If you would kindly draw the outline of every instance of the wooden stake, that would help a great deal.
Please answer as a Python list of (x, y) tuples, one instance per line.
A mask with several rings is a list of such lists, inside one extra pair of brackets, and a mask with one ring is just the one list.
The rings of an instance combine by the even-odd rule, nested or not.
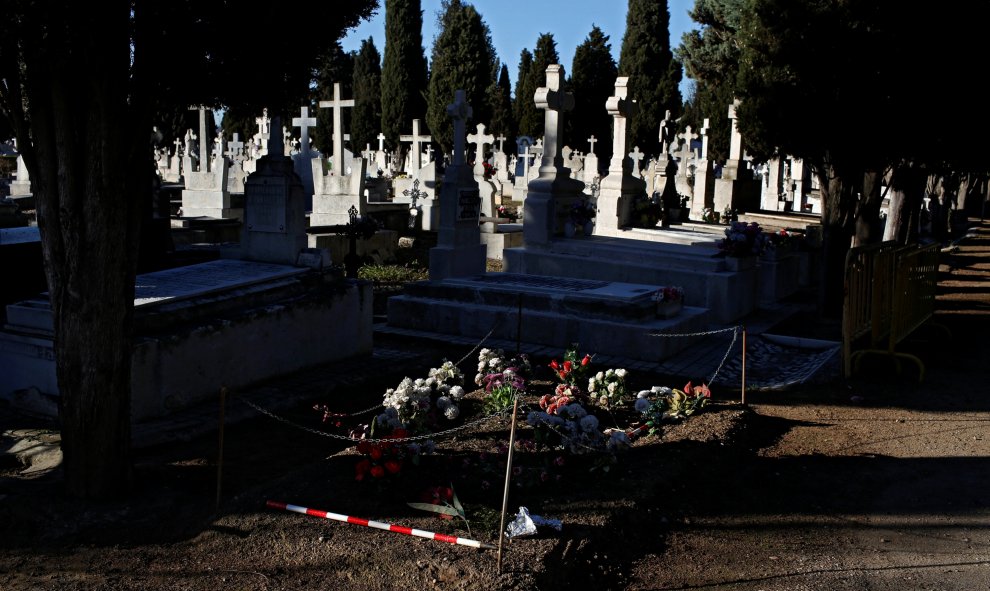
[(513, 409), (513, 413), (511, 422), (510, 433), (503, 501), (499, 532), (498, 535), (499, 539), (497, 557), (497, 572), (501, 575), (502, 554), (502, 550), (504, 538), (506, 514), (511, 481), (514, 440), (518, 402), (518, 397), (514, 400)]
[(219, 433), (216, 494), (215, 505), (215, 511), (219, 510), (221, 495), (224, 440), (225, 412), (225, 407), (228, 391), (226, 385), (220, 388), (220, 396)]
[(516, 354), (519, 355), (521, 350), (521, 338), (523, 309), (522, 300), (522, 294), (521, 291), (518, 295), (517, 329), (517, 341)]

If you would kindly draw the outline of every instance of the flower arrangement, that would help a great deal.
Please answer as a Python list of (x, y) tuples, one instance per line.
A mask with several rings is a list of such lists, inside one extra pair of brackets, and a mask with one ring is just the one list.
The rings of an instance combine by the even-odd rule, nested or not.
[(432, 440), (423, 445), (401, 441), (409, 436), (409, 432), (400, 428), (394, 430), (390, 435), (378, 441), (363, 440), (358, 443), (357, 450), (364, 457), (355, 464), (355, 477), (356, 481), (362, 481), (369, 477), (373, 480), (378, 480), (399, 475), (407, 462), (417, 463), (421, 454), (432, 453), (434, 446)]
[(720, 214), (716, 212), (710, 207), (705, 207), (702, 211), (702, 221), (708, 223), (718, 223), (720, 219)]
[(707, 385), (694, 386), (690, 380), (682, 390), (656, 386), (649, 390), (643, 390), (638, 393), (634, 408), (643, 415), (645, 425), (649, 427), (649, 434), (657, 434), (661, 432), (663, 421), (670, 419), (682, 419), (692, 415), (704, 407), (710, 401), (711, 393)]
[(569, 221), (577, 227), (582, 227), (596, 217), (596, 210), (594, 206), (590, 204), (587, 200), (582, 199), (573, 203), (569, 211)]
[(589, 379), (587, 390), (591, 399), (596, 401), (600, 407), (609, 410), (624, 406), (626, 398), (630, 396), (625, 381), (627, 370), (621, 369), (609, 369), (603, 372), (599, 372)]
[[(588, 413), (580, 403), (571, 402), (556, 409), (554, 413), (533, 411), (527, 415), (527, 422), (536, 432), (537, 441), (548, 443), (552, 441), (559, 441), (559, 445), (571, 454), (578, 455), (600, 452), (614, 453), (619, 450), (627, 448), (631, 443), (625, 431), (610, 429), (607, 433), (599, 428), (599, 421), (597, 417)], [(614, 463), (614, 457), (608, 459), (604, 467), (607, 472), (607, 463)]]
[(494, 175), (495, 171), (495, 167), (487, 161), (483, 161), (483, 177), (487, 180), (491, 179)]
[(498, 217), (508, 219), (513, 222), (517, 221), (519, 217), (518, 210), (513, 208), (509, 208), (504, 205), (499, 205), (497, 209)]
[(786, 229), (782, 229), (777, 232), (766, 232), (766, 251), (786, 250), (796, 248), (801, 242), (804, 237), (800, 234), (788, 232)]
[(682, 287), (678, 286), (666, 286), (657, 289), (653, 294), (653, 301), (657, 303), (663, 303), (684, 301), (684, 291)]
[(586, 354), (578, 361), (577, 345), (573, 345), (565, 351), (563, 362), (559, 362), (554, 358), (549, 365), (561, 382), (571, 385), (576, 385), (589, 371), (592, 358), (590, 354)]
[(450, 421), (458, 418), (460, 411), (458, 403), (466, 395), (463, 386), (463, 374), (451, 361), (444, 361), (440, 368), (431, 368), (427, 378), (414, 380), (408, 377), (404, 378), (396, 388), (387, 390), (384, 396), (383, 405), (386, 409), (376, 419), (372, 427), (373, 431), (376, 427), (394, 430), (400, 428), (416, 433), (431, 432), (438, 421), (438, 413)]
[(735, 221), (725, 230), (726, 237), (718, 241), (719, 252), (724, 256), (739, 257), (760, 255), (766, 247), (767, 239), (757, 222), (748, 223)]

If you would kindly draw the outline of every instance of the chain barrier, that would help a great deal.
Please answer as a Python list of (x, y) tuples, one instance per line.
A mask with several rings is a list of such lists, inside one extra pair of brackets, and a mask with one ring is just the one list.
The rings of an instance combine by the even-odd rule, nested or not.
[(647, 336), (656, 337), (685, 337), (708, 336), (729, 332), (733, 333), (731, 341), (724, 355), (718, 365), (715, 371), (707, 382), (712, 385), (729, 357), (736, 342), (739, 333), (742, 327), (737, 325), (732, 327), (701, 332), (689, 333), (651, 333)]
[(737, 326), (733, 328), (733, 334), (732, 339), (723, 357), (715, 371), (707, 382), (710, 384), (714, 384), (716, 378), (731, 354), (738, 336), (741, 327)]

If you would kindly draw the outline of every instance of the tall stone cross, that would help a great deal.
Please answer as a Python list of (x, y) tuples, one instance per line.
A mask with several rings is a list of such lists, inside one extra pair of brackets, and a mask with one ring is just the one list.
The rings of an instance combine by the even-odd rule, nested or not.
[(177, 137), (173, 143), (175, 146), (175, 154), (174, 152), (175, 157), (178, 157), (180, 152), (180, 146), (182, 145), (182, 141)]
[(239, 139), (239, 135), (236, 131), (233, 135), (233, 140), (227, 143), (227, 150), (226, 155), (236, 162), (238, 156), (241, 155), (244, 144)]
[(464, 165), (465, 132), (466, 120), (472, 116), (473, 112), (471, 107), (466, 101), (464, 90), (455, 90), (455, 101), (446, 107), (446, 111), (448, 115), (453, 121), (453, 137), (454, 145), (452, 165)]
[(343, 108), (347, 108), (354, 107), (355, 103), (353, 99), (347, 100), (342, 100), (340, 83), (334, 83), (333, 94), (333, 100), (319, 102), (319, 108), (333, 108), (333, 167), (337, 175), (344, 175), (343, 156), (343, 144), (345, 137), (343, 131)]
[(200, 172), (207, 172), (209, 169), (209, 158), (206, 156), (208, 152), (207, 144), (206, 121), (206, 107), (201, 105), (188, 106), (188, 110), (199, 110), (199, 132), (200, 148), (199, 152), (200, 158)]
[(495, 138), (499, 143), (498, 148), (499, 153), (504, 152), (504, 142), (507, 138), (503, 135), (501, 134)]
[(631, 152), (627, 155), (633, 160), (632, 172), (635, 177), (639, 178), (641, 177), (640, 170), (640, 161), (644, 158), (644, 154), (640, 152), (638, 146), (635, 146), (633, 152)]
[(556, 173), (567, 174), (563, 171), (564, 165), (560, 149), (560, 142), (563, 136), (564, 126), (563, 112), (573, 109), (574, 105), (573, 94), (564, 92), (561, 88), (562, 81), (564, 77), (564, 68), (558, 64), (552, 64), (547, 67), (546, 74), (546, 86), (537, 89), (534, 96), (536, 107), (545, 111), (545, 119), (543, 145), (543, 156), (541, 162), (540, 173)]
[(709, 138), (708, 134), (710, 127), (710, 118), (704, 118), (702, 128), (700, 129), (700, 133), (702, 137), (702, 145), (701, 160), (707, 160), (708, 156), (708, 144)]
[(299, 107), (299, 116), (292, 119), (292, 127), (299, 127), (299, 141), (302, 146), (298, 150), (305, 156), (309, 156), (309, 127), (316, 127), (316, 117), (309, 117), (309, 107)]
[(740, 103), (739, 99), (735, 99), (733, 103), (729, 106), (728, 113), (728, 117), (730, 121), (731, 129), (729, 159), (739, 161), (742, 157), (742, 138), (739, 132), (736, 117), (736, 109)]
[(495, 137), (489, 134), (485, 134), (485, 125), (479, 122), (476, 127), (476, 133), (467, 136), (468, 142), (475, 144), (475, 163), (473, 169), (474, 174), (479, 177), (484, 175), (484, 162), (485, 146), (494, 143)]
[(627, 162), (625, 158), (627, 137), (627, 119), (638, 111), (638, 105), (628, 97), (628, 77), (618, 77), (615, 82), (615, 94), (606, 100), (606, 109), (613, 118), (613, 147), (609, 170), (609, 175), (616, 174), (621, 175), (631, 169), (626, 166)]
[(594, 135), (592, 135), (586, 140), (589, 142), (590, 146), (589, 154), (595, 155), (594, 148), (594, 144), (598, 141)]
[(379, 141), (378, 151), (380, 152), (384, 152), (384, 141), (387, 137), (382, 133), (381, 132), (377, 135), (378, 143)]
[(420, 135), (420, 119), (414, 119), (412, 125), (412, 135), (400, 135), (400, 141), (412, 142), (410, 154), (410, 165), (413, 170), (409, 171), (413, 178), (418, 178), (419, 171), (422, 165), (421, 160), (421, 155), (422, 151), (421, 144), (427, 142), (432, 142), (431, 136), (425, 135)]

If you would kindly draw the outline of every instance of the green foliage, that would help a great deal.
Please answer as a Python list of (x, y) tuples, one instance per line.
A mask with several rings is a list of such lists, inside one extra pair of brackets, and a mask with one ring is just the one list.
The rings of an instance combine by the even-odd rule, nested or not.
[(669, 42), (669, 10), (666, 3), (653, 0), (629, 0), (626, 29), (623, 39), (618, 70), (620, 76), (629, 76), (629, 97), (639, 103), (639, 112), (630, 119), (627, 130), (629, 145), (638, 145), (646, 154), (657, 154), (660, 150), (659, 134), (660, 122), (664, 120), (665, 111), (669, 110), (675, 119), (682, 113), (682, 100), (678, 86), (682, 76), (680, 63), (674, 59)]
[(459, 517), (464, 523), (467, 529), (469, 537), (471, 534), (470, 525), (466, 517), (466, 513), (457, 496), (453, 489), (453, 483), (448, 489), (444, 489), (443, 493), (439, 493), (432, 503), (414, 502), (409, 502), (408, 505), (413, 508), (437, 513), (442, 516)]
[(606, 100), (614, 94), (617, 66), (611, 54), (611, 46), (609, 36), (605, 35), (599, 27), (593, 26), (587, 38), (577, 48), (574, 55), (570, 81), (570, 90), (574, 95), (575, 106), (573, 112), (566, 120), (572, 145), (585, 146), (586, 139), (593, 135), (599, 140), (596, 144), (595, 151), (601, 167), (606, 167), (612, 155), (611, 136), (611, 117), (605, 109)]
[[(315, 102), (318, 106), (319, 101), (333, 100), (334, 96), (334, 84), (339, 82), (341, 89), (340, 93), (343, 100), (353, 99), (353, 93), (352, 82), (354, 78), (354, 69), (355, 55), (344, 52), (339, 41), (322, 56), (317, 74)], [(319, 151), (328, 156), (332, 154), (333, 138), (333, 108), (318, 108), (317, 113), (317, 126), (311, 133), (313, 144)], [(353, 108), (342, 108), (342, 124), (345, 134), (349, 132)], [(295, 112), (299, 112), (297, 106)]]
[(424, 119), (426, 112), (426, 101), (424, 93), (427, 87), (428, 75), (427, 61), (424, 53), (422, 33), (423, 20), (420, 0), (387, 0), (385, 10), (385, 27), (386, 39), (382, 69), (381, 104), (382, 109), (381, 131), (386, 137), (386, 146), (391, 149), (398, 147), (400, 135), (407, 133), (411, 127), (413, 119)]
[[(530, 66), (527, 68), (525, 84), (519, 84), (516, 97), (517, 105), (517, 121), (520, 134), (529, 136), (536, 140), (544, 135), (544, 112), (535, 106), (534, 96), (537, 89), (544, 86), (546, 82), (546, 70), (549, 65), (559, 64), (560, 60), (553, 35), (549, 33), (543, 33), (538, 38)], [(522, 62), (519, 69), (522, 76)], [(519, 104), (520, 99), (525, 102)]]
[(434, 43), (431, 63), (432, 73), (429, 83), (427, 112), (426, 119), (434, 141), (440, 145), (444, 153), (448, 153), (453, 149), (452, 122), (446, 111), (447, 106), (453, 102), (456, 90), (464, 90), (473, 111), (472, 120), (490, 125), (492, 113), (488, 95), (495, 83), (496, 67), (496, 56), (489, 29), (473, 5), (463, 3), (459, 0), (444, 0), (439, 20), (438, 35)]
[(503, 63), (500, 68), (498, 80), (488, 94), (491, 102), (491, 123), (488, 131), (497, 137), (499, 133), (507, 137), (502, 147), (506, 153), (512, 154), (514, 150), (517, 126), (512, 111), (511, 85), (507, 66)]
[(354, 60), (353, 76), (354, 106), (352, 110), (350, 132), (352, 145), (358, 150), (363, 150), (368, 145), (377, 146), (377, 136), (380, 131), (382, 113), (381, 98), (381, 58), (372, 37), (362, 41), (361, 47)]
[(524, 126), (524, 121), (534, 121), (536, 109), (533, 98), (536, 88), (530, 75), (533, 68), (533, 56), (527, 47), (520, 52), (520, 61), (518, 66), (516, 88), (513, 103), (513, 112), (518, 135), (529, 135), (531, 123)]
[(365, 265), (360, 268), (358, 272), (358, 278), (383, 283), (406, 283), (428, 279), (428, 269), (413, 266), (391, 265)]

